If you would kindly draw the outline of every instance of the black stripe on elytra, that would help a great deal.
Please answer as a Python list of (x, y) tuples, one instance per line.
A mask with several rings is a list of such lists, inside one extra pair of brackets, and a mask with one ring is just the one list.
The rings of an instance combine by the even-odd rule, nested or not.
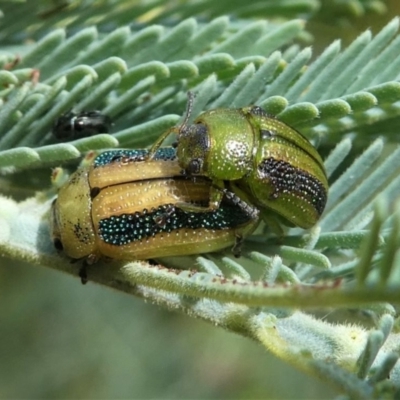
[(194, 230), (199, 229), (220, 230), (233, 229), (251, 221), (253, 219), (247, 213), (235, 204), (229, 203), (223, 203), (217, 210), (209, 212), (187, 212), (171, 204), (163, 205), (150, 210), (145, 209), (140, 212), (111, 217), (103, 219), (99, 223), (99, 235), (103, 241), (112, 245), (120, 246), (139, 241), (165, 233), (170, 233), (181, 229)]
[[(98, 155), (94, 160), (93, 164), (94, 168), (105, 166), (113, 162), (118, 162), (122, 160), (125, 162), (136, 162), (145, 161), (147, 154), (148, 156), (149, 151), (145, 149), (123, 149), (117, 150), (106, 151)], [(154, 155), (153, 160), (172, 160), (176, 159), (176, 150), (171, 147), (166, 147), (164, 148), (160, 148)]]
[(301, 169), (293, 167), (290, 163), (270, 157), (264, 160), (259, 164), (258, 169), (262, 179), (268, 180), (274, 188), (274, 191), (271, 196), (272, 199), (277, 199), (282, 194), (288, 193), (309, 201), (314, 207), (319, 215), (321, 215), (325, 207), (327, 199), (327, 193), (324, 186), (316, 177)]

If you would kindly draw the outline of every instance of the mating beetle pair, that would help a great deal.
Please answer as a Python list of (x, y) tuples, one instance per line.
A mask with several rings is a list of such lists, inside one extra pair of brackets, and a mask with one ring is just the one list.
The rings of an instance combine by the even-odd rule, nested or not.
[[(91, 166), (79, 169), (61, 189), (52, 209), (53, 221), (53, 240), (57, 249), (63, 249), (68, 256), (92, 263), (102, 256), (119, 259), (145, 259), (214, 251), (233, 245), (236, 249), (242, 238), (252, 232), (258, 224), (260, 209), (264, 219), (275, 229), (282, 223), (307, 229), (317, 222), (326, 204), (328, 185), (321, 157), (307, 139), (298, 132), (266, 114), (261, 108), (256, 106), (239, 109), (216, 109), (201, 114), (192, 124), (188, 124), (193, 100), (191, 95), (183, 124), (167, 131), (149, 150), (120, 150), (104, 152), (95, 159)], [(178, 133), (177, 149), (159, 147), (170, 133)]]

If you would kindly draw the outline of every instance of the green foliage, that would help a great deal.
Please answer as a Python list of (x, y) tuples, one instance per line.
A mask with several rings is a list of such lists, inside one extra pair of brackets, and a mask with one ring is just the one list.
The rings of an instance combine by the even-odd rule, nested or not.
[[(2, 40), (19, 48), (4, 46), (0, 56), (0, 172), (3, 176), (1, 194), (10, 196), (27, 189), (32, 197), (19, 203), (13, 198), (0, 197), (0, 254), (76, 274), (79, 267), (56, 255), (49, 238), (48, 213), (52, 191), (45, 190), (49, 185), (48, 168), (69, 162), (76, 164), (86, 151), (117, 147), (149, 146), (164, 130), (177, 123), (184, 110), (187, 90), (195, 92), (194, 114), (214, 107), (240, 107), (255, 103), (300, 130), (314, 142), (326, 156), (325, 165), (331, 182), (328, 205), (319, 225), (306, 232), (291, 228), (283, 240), (272, 237), (261, 227), (246, 243), (243, 257), (234, 260), (229, 252), (207, 256), (164, 259), (158, 267), (142, 262), (101, 264), (89, 269), (90, 280), (130, 293), (170, 309), (182, 311), (257, 340), (272, 352), (298, 367), (329, 381), (353, 399), (400, 391), (396, 305), (400, 302), (400, 268), (398, 252), (400, 241), (400, 211), (397, 200), (400, 194), (400, 154), (397, 127), (400, 123), (400, 84), (397, 80), (400, 62), (399, 19), (395, 18), (378, 33), (364, 32), (343, 50), (340, 41), (335, 41), (317, 56), (303, 43), (309, 36), (304, 30), (304, 21), (298, 19), (265, 21), (248, 19), (254, 16), (296, 18), (300, 13), (323, 17), (328, 9), (341, 18), (350, 14), (359, 15), (372, 10), (383, 13), (384, 3), (377, 1), (333, 1), (329, 6), (315, 0), (293, 1), (216, 2), (208, 1), (162, 2), (157, 0), (144, 2), (120, 1), (95, 1), (92, 12), (85, 8), (85, 2), (59, 3), (62, 11), (40, 2), (26, 2), (17, 17), (6, 21), (0, 31)], [(60, 144), (51, 134), (52, 125), (59, 116), (72, 108), (77, 111), (99, 108), (114, 120), (113, 132)], [(371, 317), (368, 324), (332, 323), (307, 309), (356, 308)], [(8, 15), (16, 4), (10, 1), (1, 5), (4, 14)], [(45, 179), (35, 184), (31, 178), (44, 171)], [(143, 26), (124, 25), (140, 16)], [(33, 44), (23, 44), (21, 36), (39, 40)], [(42, 13), (41, 21), (30, 18), (36, 11)], [(225, 16), (227, 3), (234, 18)], [(33, 196), (38, 188), (42, 194)]]

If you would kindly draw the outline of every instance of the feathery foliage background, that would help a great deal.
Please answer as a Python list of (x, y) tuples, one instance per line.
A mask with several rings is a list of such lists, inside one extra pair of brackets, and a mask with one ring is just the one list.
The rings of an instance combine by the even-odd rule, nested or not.
[[(400, 39), (396, 3), (372, 0), (344, 1), (293, 0), (248, 2), (199, 0), (177, 1), (59, 1), (0, 1), (3, 17), (0, 29), (0, 245), (3, 301), (0, 388), (3, 397), (165, 397), (188, 398), (327, 397), (339, 392), (348, 398), (396, 397), (400, 392), (399, 338), (397, 308), (400, 301), (399, 225), (400, 157), (398, 129), (400, 121)], [(147, 146), (183, 115), (188, 89), (196, 93), (194, 115), (206, 109), (257, 104), (307, 135), (324, 157), (331, 185), (328, 206), (318, 226), (309, 231), (290, 230), (282, 245), (261, 228), (246, 242), (243, 257), (235, 260), (228, 251), (212, 255), (161, 260), (162, 265), (180, 268), (180, 272), (157, 268), (141, 262), (101, 264), (89, 269), (90, 280), (137, 296), (161, 306), (161, 310), (91, 283), (83, 288), (74, 277), (79, 267), (56, 255), (49, 238), (47, 212), (56, 190), (50, 187), (50, 168), (61, 165), (73, 172), (85, 152), (107, 148)], [(54, 120), (70, 109), (79, 110), (101, 109), (114, 120), (113, 133), (60, 143), (50, 135)], [(262, 347), (209, 327), (186, 316), (200, 318), (260, 343)], [(263, 347), (285, 361), (325, 382), (308, 381), (277, 358), (268, 357)], [(46, 266), (73, 275), (66, 276), (33, 266)], [(165, 313), (165, 309), (177, 310), (188, 316)], [(365, 30), (373, 21), (375, 29)]]

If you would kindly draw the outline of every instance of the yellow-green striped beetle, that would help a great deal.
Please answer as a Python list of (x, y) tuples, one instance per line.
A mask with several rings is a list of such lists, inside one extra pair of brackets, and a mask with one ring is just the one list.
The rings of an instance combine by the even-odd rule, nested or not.
[(226, 190), (219, 208), (205, 213), (198, 213), (182, 209), (180, 205), (191, 205), (204, 206), (208, 203), (211, 182), (205, 178), (199, 178), (194, 181), (182, 175), (175, 157), (175, 149), (167, 148), (159, 151), (151, 161), (144, 161), (147, 154), (147, 150), (118, 150), (105, 152), (96, 157), (91, 165), (78, 169), (60, 189), (57, 197), (52, 206), (52, 235), (54, 246), (71, 258), (91, 264), (103, 256), (114, 259), (131, 260), (151, 259), (175, 255), (185, 255), (211, 252), (239, 244), (242, 238), (252, 232), (258, 223), (259, 211), (241, 200), (233, 193)]
[(183, 124), (172, 128), (163, 134), (152, 147), (149, 158), (154, 154), (167, 136), (172, 133), (177, 133), (177, 155), (180, 165), (189, 176), (202, 176), (210, 178), (213, 184), (209, 203), (207, 207), (190, 209), (203, 212), (218, 209), (223, 193), (222, 189), (229, 183), (229, 188), (245, 201), (262, 209), (263, 217), (269, 221), (276, 219), (290, 225), (308, 229), (317, 222), (323, 212), (327, 199), (328, 183), (322, 159), (316, 150), (306, 138), (297, 131), (282, 122), (268, 115), (258, 105), (237, 109), (221, 108), (204, 112), (189, 125), (188, 122), (192, 108), (193, 95), (189, 94), (188, 106)]

